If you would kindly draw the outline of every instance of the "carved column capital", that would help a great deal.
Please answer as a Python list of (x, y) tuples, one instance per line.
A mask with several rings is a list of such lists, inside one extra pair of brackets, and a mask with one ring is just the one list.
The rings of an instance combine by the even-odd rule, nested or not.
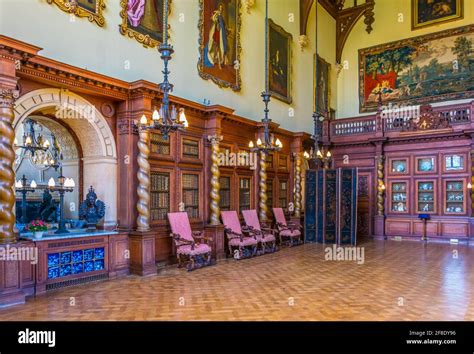
[(15, 101), (19, 96), (19, 91), (15, 89), (10, 89), (0, 88), (0, 106), (5, 107), (13, 107), (13, 105)]

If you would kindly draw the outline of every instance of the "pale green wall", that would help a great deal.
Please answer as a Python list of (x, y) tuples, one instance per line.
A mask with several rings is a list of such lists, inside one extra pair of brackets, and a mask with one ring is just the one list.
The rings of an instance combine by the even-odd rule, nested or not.
[[(384, 43), (417, 36), (474, 23), (474, 0), (464, 0), (464, 19), (430, 27), (415, 30), (411, 31), (411, 0), (377, 0), (375, 7), (375, 21), (373, 25), (373, 31), (368, 35), (362, 18), (354, 27), (345, 45), (342, 57), (342, 63), (346, 62), (349, 67), (347, 70), (342, 70), (338, 78), (337, 88), (338, 90), (338, 103), (337, 118), (344, 118), (363, 115), (359, 113), (358, 88), (359, 83), (358, 62), (358, 49), (372, 46)], [(403, 22), (399, 22), (399, 15), (403, 15)], [(446, 104), (446, 102), (433, 104), (435, 105)]]
[[(162, 64), (156, 49), (147, 49), (134, 40), (122, 36), (119, 32), (119, 26), (121, 22), (119, 0), (107, 0), (107, 7), (105, 11), (106, 27), (101, 28), (85, 19), (74, 18), (63, 12), (55, 6), (47, 4), (46, 0), (0, 0), (1, 18), (0, 33), (44, 48), (41, 55), (93, 71), (128, 81), (143, 79), (158, 83), (162, 80), (161, 68)], [(199, 78), (197, 70), (198, 54), (198, 31), (197, 27), (199, 15), (197, 0), (173, 0), (170, 20), (171, 30), (171, 40), (176, 52), (170, 65), (171, 73), (171, 82), (175, 84), (174, 94), (194, 101), (202, 103), (204, 98), (210, 99), (212, 104), (219, 104), (236, 109), (236, 114), (259, 121), (263, 114), (263, 104), (259, 95), (264, 88), (264, 1), (259, 0), (249, 15), (242, 10), (242, 55), (241, 62), (242, 92), (235, 93), (230, 89), (221, 89), (211, 82)], [(299, 13), (298, 0), (270, 0), (270, 17), (277, 23), (293, 34), (293, 102), (291, 106), (272, 98), (270, 105), (271, 118), (284, 128), (294, 131), (312, 131), (312, 94), (313, 84), (312, 61), (314, 50), (312, 35), (310, 45), (302, 53), (297, 42), (299, 33)], [(335, 21), (319, 6), (320, 30), (320, 54), (327, 60), (334, 64), (335, 38)], [(314, 33), (314, 13), (310, 19), (309, 33)], [(289, 108), (294, 108), (294, 117), (290, 117)], [(179, 22), (179, 14), (184, 14), (184, 22)], [(336, 80), (333, 80), (333, 92), (336, 93)], [(125, 67), (127, 60), (130, 64), (130, 69), (126, 71)], [(294, 22), (289, 21), (291, 12), (294, 14)], [(335, 97), (332, 102), (335, 108)]]

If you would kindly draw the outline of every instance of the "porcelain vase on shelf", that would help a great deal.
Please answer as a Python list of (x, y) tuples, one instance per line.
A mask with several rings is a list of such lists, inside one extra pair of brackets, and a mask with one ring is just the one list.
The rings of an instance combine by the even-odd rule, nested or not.
[(42, 238), (44, 233), (44, 231), (37, 231), (35, 232), (34, 233), (34, 237), (37, 238)]

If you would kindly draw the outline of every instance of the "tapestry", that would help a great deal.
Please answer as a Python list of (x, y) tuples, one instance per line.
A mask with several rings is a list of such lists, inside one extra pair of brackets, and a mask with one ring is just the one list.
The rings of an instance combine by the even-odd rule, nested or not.
[(241, 15), (240, 11), (241, 5), (240, 0), (200, 0), (200, 18), (198, 27), (200, 32), (199, 43), (199, 48), (200, 56), (198, 64), (199, 75), (204, 79), (210, 79), (220, 87), (229, 87), (236, 91), (241, 90), (240, 65), (240, 54), (241, 50), (240, 37)]
[(424, 104), (447, 100), (474, 98), (474, 25), (462, 27), (403, 40), (359, 50), (359, 96), (361, 112), (376, 110), (379, 94), (385, 105), (391, 104)]
[(316, 189), (317, 171), (313, 170), (307, 170), (305, 176), (305, 225), (304, 229), (305, 237), (305, 242), (311, 243), (316, 241)]

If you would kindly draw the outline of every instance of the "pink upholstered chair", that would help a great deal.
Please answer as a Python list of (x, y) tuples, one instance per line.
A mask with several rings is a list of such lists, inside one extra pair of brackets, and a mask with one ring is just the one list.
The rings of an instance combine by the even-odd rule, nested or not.
[[(168, 219), (170, 223), (172, 233), (171, 234), (176, 246), (178, 261), (178, 268), (186, 264), (188, 271), (207, 266), (212, 264), (211, 256), (212, 250), (206, 242), (213, 241), (202, 236), (202, 232), (198, 231), (192, 232), (187, 212), (177, 212), (173, 213), (168, 213)], [(201, 243), (203, 239), (205, 243)]]
[(221, 213), (222, 221), (225, 227), (224, 231), (227, 237), (229, 254), (237, 259), (248, 258), (256, 255), (258, 246), (257, 236), (253, 234), (250, 236), (245, 236), (244, 234), (236, 211), (222, 211)]
[(260, 222), (258, 218), (256, 210), (243, 210), (242, 213), (244, 217), (245, 222), (250, 231), (256, 234), (258, 240), (261, 245), (262, 252), (265, 253), (273, 252), (277, 251), (276, 240), (273, 229), (261, 227)]
[(301, 236), (301, 227), (293, 223), (287, 223), (284, 213), (282, 208), (273, 208), (273, 211), (280, 239), (280, 244), (283, 245), (283, 239), (285, 239), (287, 243), (291, 247), (295, 245), (298, 245), (302, 243)]

